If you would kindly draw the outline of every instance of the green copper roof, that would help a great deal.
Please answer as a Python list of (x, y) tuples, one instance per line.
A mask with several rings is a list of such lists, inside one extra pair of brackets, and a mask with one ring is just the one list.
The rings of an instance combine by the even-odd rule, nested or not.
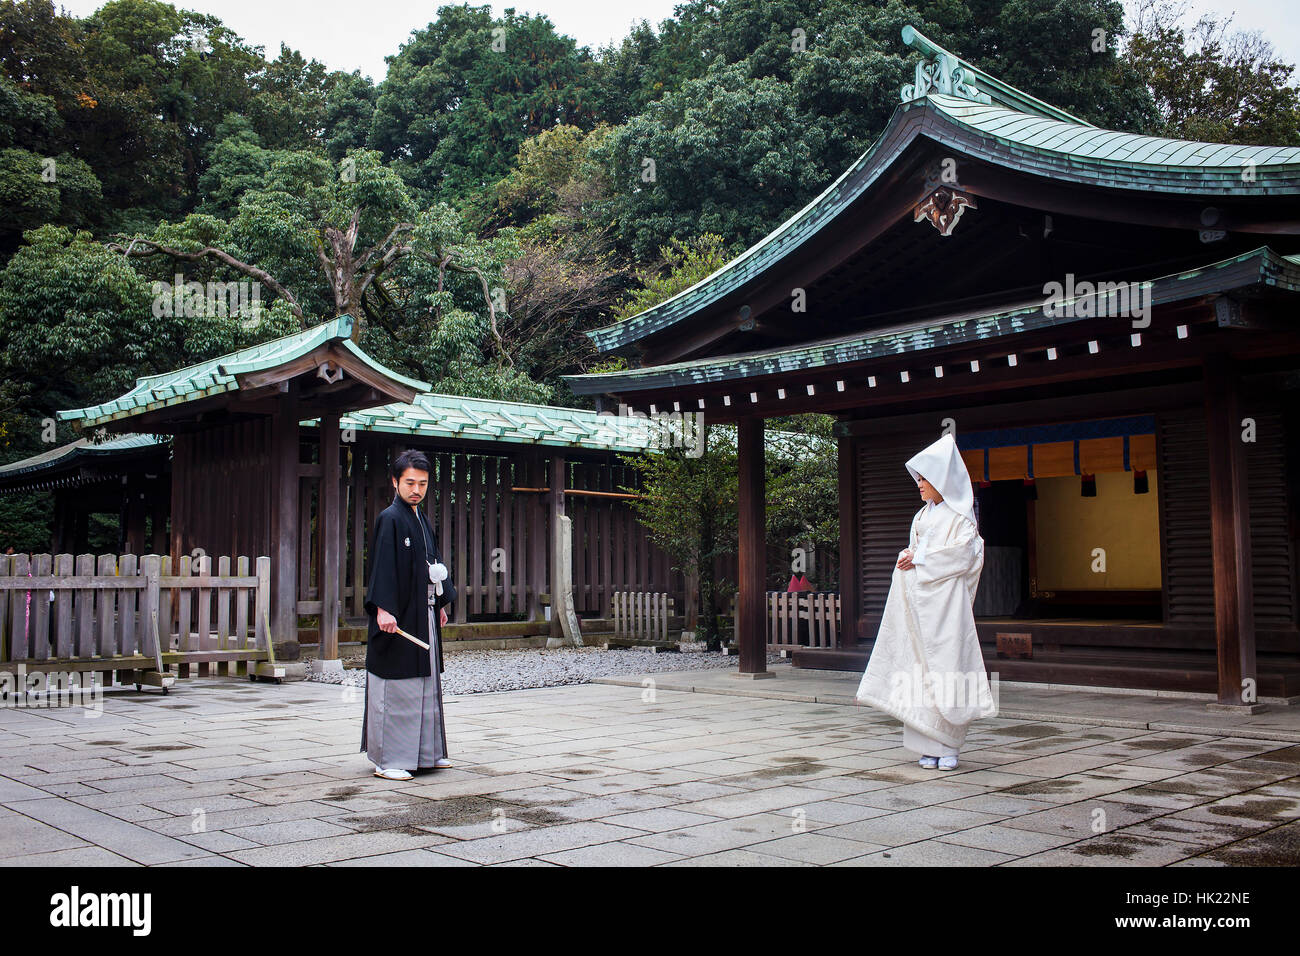
[[(965, 156), (1060, 181), (1105, 188), (1185, 196), (1241, 197), (1300, 194), (1300, 148), (1224, 145), (1175, 140), (1100, 129), (1018, 91), (947, 54), (973, 73), (976, 85), (994, 102), (976, 102), (966, 96), (931, 91), (901, 104), (876, 142), (817, 197), (745, 252), (693, 286), (633, 317), (586, 333), (600, 352), (624, 349), (640, 339), (676, 325), (729, 294), (740, 291), (827, 226), (876, 183), (897, 156), (921, 135)], [(925, 40), (924, 50), (942, 50)]]
[[(575, 394), (618, 394), (736, 380), (803, 369), (830, 367), (992, 339), (1087, 320), (1099, 310), (1093, 308), (1086, 315), (1046, 313), (1044, 296), (997, 308), (931, 317), (798, 345), (720, 357), (704, 358), (620, 372), (564, 376)], [(1150, 280), (1150, 305), (1154, 306), (1234, 289), (1265, 287), (1290, 292), (1300, 292), (1300, 256), (1281, 256), (1266, 246), (1219, 262)], [(1084, 296), (1062, 301), (1062, 305), (1080, 301)], [(924, 356), (918, 358), (918, 367), (925, 368)]]
[(351, 315), (343, 316), (296, 333), (167, 373), (138, 378), (134, 388), (112, 401), (79, 409), (58, 411), (57, 416), (62, 420), (80, 420), (84, 428), (238, 389), (237, 376), (276, 367), (308, 353), (326, 343), (335, 342), (382, 374), (416, 391), (426, 391), (429, 385), (387, 369), (368, 356), (351, 341), (353, 322)]
[(85, 437), (23, 460), (0, 466), (0, 478), (7, 478), (36, 472), (47, 471), (79, 462), (107, 458), (119, 457), (130, 453), (166, 447), (170, 439), (150, 435), (132, 434), (97, 442)]
[[(340, 418), (340, 427), (352, 427), (362, 431), (412, 435), (434, 439), (469, 439), (497, 442), (632, 452), (646, 450), (652, 440), (644, 420), (561, 407), (472, 398), (424, 392), (411, 403), (394, 403), (350, 413)], [(302, 423), (313, 426), (319, 419), (310, 419)]]

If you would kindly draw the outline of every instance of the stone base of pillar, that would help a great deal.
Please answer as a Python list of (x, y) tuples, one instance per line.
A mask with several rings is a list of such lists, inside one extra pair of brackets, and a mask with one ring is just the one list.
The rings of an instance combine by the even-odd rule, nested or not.
[(1260, 713), (1270, 710), (1269, 705), (1264, 703), (1242, 704), (1228, 704), (1217, 702), (1206, 703), (1207, 711), (1216, 713), (1235, 714), (1246, 716)]
[(765, 672), (753, 673), (734, 672), (731, 676), (735, 678), (751, 680), (758, 679), (774, 678), (776, 675), (770, 671), (763, 671)]

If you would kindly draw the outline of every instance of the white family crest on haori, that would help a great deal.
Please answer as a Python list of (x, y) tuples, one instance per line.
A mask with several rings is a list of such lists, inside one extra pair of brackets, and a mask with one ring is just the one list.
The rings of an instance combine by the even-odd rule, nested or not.
[(943, 502), (925, 504), (913, 519), (909, 536), (915, 566), (905, 571), (895, 566), (876, 641), (855, 698), (897, 718), (908, 728), (950, 748), (961, 748), (971, 721), (998, 713), (981, 655), (972, 607), (983, 564), (984, 544), (975, 519), (973, 486), (952, 435), (946, 434), (905, 463), (914, 480), (923, 476), (943, 497)]

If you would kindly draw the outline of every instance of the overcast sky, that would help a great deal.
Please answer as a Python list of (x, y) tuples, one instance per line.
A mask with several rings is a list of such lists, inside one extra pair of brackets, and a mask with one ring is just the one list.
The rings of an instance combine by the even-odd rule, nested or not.
[[(306, 56), (318, 59), (332, 69), (357, 70), (380, 82), (386, 73), (385, 56), (395, 53), (413, 30), (425, 26), (436, 14), (439, 0), (215, 0), (171, 0), (175, 6), (213, 14), (250, 43), (264, 46), (269, 59), (276, 55), (282, 40)], [(671, 15), (677, 0), (519, 0), (513, 3), (491, 3), (496, 14), (510, 6), (521, 12), (546, 14), (559, 31), (594, 49), (622, 39), (632, 23), (644, 18), (654, 25)], [(1300, 21), (1295, 0), (1190, 0), (1189, 9), (1194, 12), (1237, 13), (1233, 25), (1244, 30), (1261, 30), (1290, 64), (1300, 60)], [(78, 16), (85, 16), (102, 6), (103, 0), (55, 0), (57, 5)]]

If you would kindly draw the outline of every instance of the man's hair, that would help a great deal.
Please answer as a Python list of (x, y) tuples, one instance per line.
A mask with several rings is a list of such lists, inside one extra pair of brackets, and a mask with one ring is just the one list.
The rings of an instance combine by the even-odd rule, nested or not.
[(407, 468), (425, 471), (427, 473), (431, 472), (430, 462), (423, 452), (415, 449), (408, 449), (395, 457), (390, 467), (390, 473), (392, 478), (400, 481), (401, 477)]

